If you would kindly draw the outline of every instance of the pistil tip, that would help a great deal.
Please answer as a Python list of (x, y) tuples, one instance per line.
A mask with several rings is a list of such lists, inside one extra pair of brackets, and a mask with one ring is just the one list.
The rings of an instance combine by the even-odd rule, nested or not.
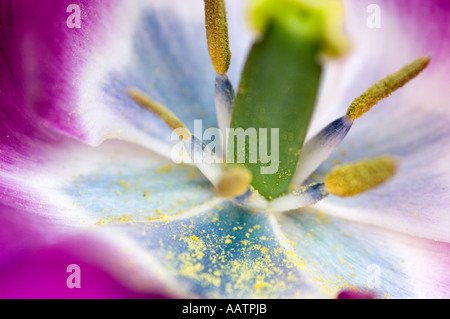
[(344, 30), (344, 8), (342, 3), (338, 0), (250, 0), (248, 14), (251, 26), (258, 32), (263, 34), (269, 25), (274, 21), (281, 23), (287, 27), (292, 32), (296, 33), (300, 38), (310, 37), (314, 37), (319, 41), (322, 53), (330, 57), (340, 57), (347, 53), (350, 47), (349, 40)]
[(244, 167), (239, 166), (235, 166), (227, 169), (224, 173), (217, 185), (217, 192), (220, 196), (229, 198), (241, 195), (247, 190), (250, 184), (252, 179), (252, 175), (249, 170)]
[(375, 188), (389, 179), (396, 173), (397, 163), (393, 158), (386, 156), (376, 158), (370, 159), (335, 167), (325, 178), (325, 186), (328, 192), (340, 197), (348, 197), (357, 195), (361, 193)]

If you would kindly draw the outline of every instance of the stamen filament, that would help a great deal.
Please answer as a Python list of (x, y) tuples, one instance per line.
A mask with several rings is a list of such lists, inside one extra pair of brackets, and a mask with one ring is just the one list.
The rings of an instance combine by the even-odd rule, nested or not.
[(346, 136), (354, 122), (345, 115), (329, 124), (313, 137), (306, 142), (299, 157), (295, 174), (291, 184), (295, 186), (300, 186), (330, 155), (334, 151), (335, 151)]
[(230, 126), (232, 111), (232, 104), (235, 97), (235, 93), (233, 87), (226, 74), (217, 74), (215, 84), (215, 103), (219, 127), (222, 132), (225, 133), (227, 128), (231, 127)]
[(229, 46), (228, 29), (225, 2), (224, 0), (204, 0), (205, 4), (205, 22), (207, 39), (209, 54), (213, 65), (216, 72), (222, 74), (227, 72), (231, 61), (231, 54)]
[(191, 139), (183, 139), (185, 149), (189, 155), (192, 161), (207, 179), (216, 187), (217, 187), (224, 173), (224, 168), (221, 160), (213, 153), (209, 147), (200, 141), (196, 136), (192, 135)]
[(387, 97), (396, 90), (398, 89), (414, 78), (430, 63), (430, 57), (420, 57), (410, 64), (407, 65), (398, 71), (384, 78), (367, 90), (360, 96), (353, 101), (347, 111), (347, 116), (353, 120), (358, 118), (368, 111), (381, 100)]
[(283, 212), (300, 208), (312, 205), (325, 198), (329, 193), (326, 191), (323, 183), (315, 183), (304, 187), (298, 188), (284, 195), (273, 200), (269, 204), (268, 211), (274, 213)]
[(335, 167), (331, 171), (325, 178), (325, 186), (328, 192), (337, 196), (344, 197), (354, 196), (366, 191), (373, 189), (391, 178), (396, 173), (397, 163), (393, 158), (385, 156), (370, 159)]

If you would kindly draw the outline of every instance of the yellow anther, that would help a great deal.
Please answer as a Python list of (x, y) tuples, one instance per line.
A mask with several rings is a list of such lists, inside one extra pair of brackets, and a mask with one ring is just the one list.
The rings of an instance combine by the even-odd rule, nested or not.
[(242, 195), (248, 188), (252, 180), (252, 176), (249, 170), (244, 167), (239, 166), (235, 166), (227, 169), (224, 173), (217, 185), (217, 192), (220, 196), (225, 197), (232, 197)]
[(360, 97), (356, 98), (347, 110), (347, 116), (353, 120), (358, 118), (368, 111), (381, 100), (387, 97), (396, 90), (401, 87), (414, 78), (430, 63), (430, 57), (420, 57), (410, 64), (407, 65), (398, 71), (386, 77), (375, 84), (361, 95)]
[(129, 89), (128, 94), (136, 103), (152, 112), (164, 121), (171, 129), (176, 131), (182, 139), (190, 138), (192, 135), (183, 123), (170, 111), (164, 106), (154, 101), (146, 95), (140, 91), (136, 89)]
[(224, 0), (204, 0), (205, 4), (205, 22), (207, 39), (209, 54), (213, 65), (216, 71), (217, 72), (222, 74), (227, 72), (230, 64), (231, 54), (229, 47), (228, 29), (225, 2)]
[(396, 161), (392, 157), (383, 156), (377, 158), (369, 159), (336, 167), (325, 177), (325, 187), (329, 193), (342, 197), (346, 197), (353, 196), (372, 189), (376, 187), (391, 178), (395, 174), (397, 165)]

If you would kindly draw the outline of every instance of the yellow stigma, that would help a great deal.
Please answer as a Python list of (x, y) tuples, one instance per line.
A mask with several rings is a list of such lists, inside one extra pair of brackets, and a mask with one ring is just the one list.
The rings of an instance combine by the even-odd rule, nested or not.
[(375, 84), (361, 95), (360, 97), (356, 98), (347, 110), (347, 116), (353, 120), (358, 118), (368, 111), (381, 100), (387, 97), (396, 90), (401, 87), (414, 78), (430, 63), (430, 57), (420, 57), (410, 64), (407, 65), (398, 71), (386, 77)]
[(314, 3), (321, 3), (324, 8), (326, 16), (324, 23), (323, 34), (326, 45), (324, 48), (324, 53), (331, 57), (339, 57), (345, 55), (349, 51), (351, 46), (350, 41), (347, 36), (344, 30), (344, 6), (340, 0), (331, 0), (321, 1), (313, 0)]
[(268, 26), (274, 21), (293, 26), (293, 27), (299, 24), (292, 24), (293, 19), (302, 23), (303, 27), (296, 29), (301, 37), (309, 36), (313, 36), (320, 40), (321, 50), (326, 55), (330, 57), (339, 57), (347, 53), (350, 47), (349, 40), (344, 30), (344, 8), (341, 0), (250, 0), (249, 5), (248, 16), (252, 27), (259, 32), (263, 34)]
[(183, 123), (170, 111), (164, 106), (154, 101), (146, 95), (140, 91), (136, 89), (129, 89), (127, 93), (136, 103), (152, 112), (164, 121), (171, 129), (176, 131), (182, 139), (190, 138), (192, 135)]
[(392, 157), (383, 156), (376, 158), (370, 159), (344, 165), (333, 168), (331, 172), (325, 177), (325, 186), (329, 193), (342, 197), (346, 197), (353, 196), (372, 189), (376, 187), (391, 178), (395, 174), (397, 165), (396, 161)]
[(252, 180), (252, 176), (249, 170), (244, 167), (239, 166), (235, 166), (227, 169), (224, 173), (217, 185), (217, 191), (220, 196), (225, 197), (232, 197), (242, 195), (248, 188)]
[(231, 54), (229, 47), (228, 29), (225, 2), (224, 0), (204, 0), (205, 4), (205, 21), (207, 40), (209, 53), (211, 60), (216, 72), (223, 74), (227, 72), (230, 64)]

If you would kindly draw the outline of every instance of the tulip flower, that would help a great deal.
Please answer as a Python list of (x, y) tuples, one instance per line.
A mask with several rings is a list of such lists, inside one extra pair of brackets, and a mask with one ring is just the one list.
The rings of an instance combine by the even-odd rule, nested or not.
[[(58, 0), (33, 1), (3, 0), (0, 4), (0, 297), (14, 298), (175, 298), (449, 298), (450, 219), (447, 215), (449, 178), (448, 125), (449, 24), (450, 5), (449, 1), (344, 0), (342, 17), (325, 8), (338, 3), (327, 0), (324, 8), (309, 1), (282, 0), (285, 11), (271, 8), (268, 0), (251, 1), (250, 8), (245, 1), (195, 0), (78, 1)], [(203, 128), (280, 128), (279, 175), (261, 173), (262, 164), (227, 165), (218, 154), (209, 153), (212, 163), (194, 162), (193, 158), (207, 148), (194, 128), (200, 119)], [(173, 163), (174, 143), (187, 153), (186, 163)], [(300, 2), (306, 11), (299, 10), (307, 24), (290, 19)], [(296, 88), (282, 92), (287, 80)], [(224, 154), (233, 149), (222, 140)], [(284, 35), (306, 42), (284, 41)]]

